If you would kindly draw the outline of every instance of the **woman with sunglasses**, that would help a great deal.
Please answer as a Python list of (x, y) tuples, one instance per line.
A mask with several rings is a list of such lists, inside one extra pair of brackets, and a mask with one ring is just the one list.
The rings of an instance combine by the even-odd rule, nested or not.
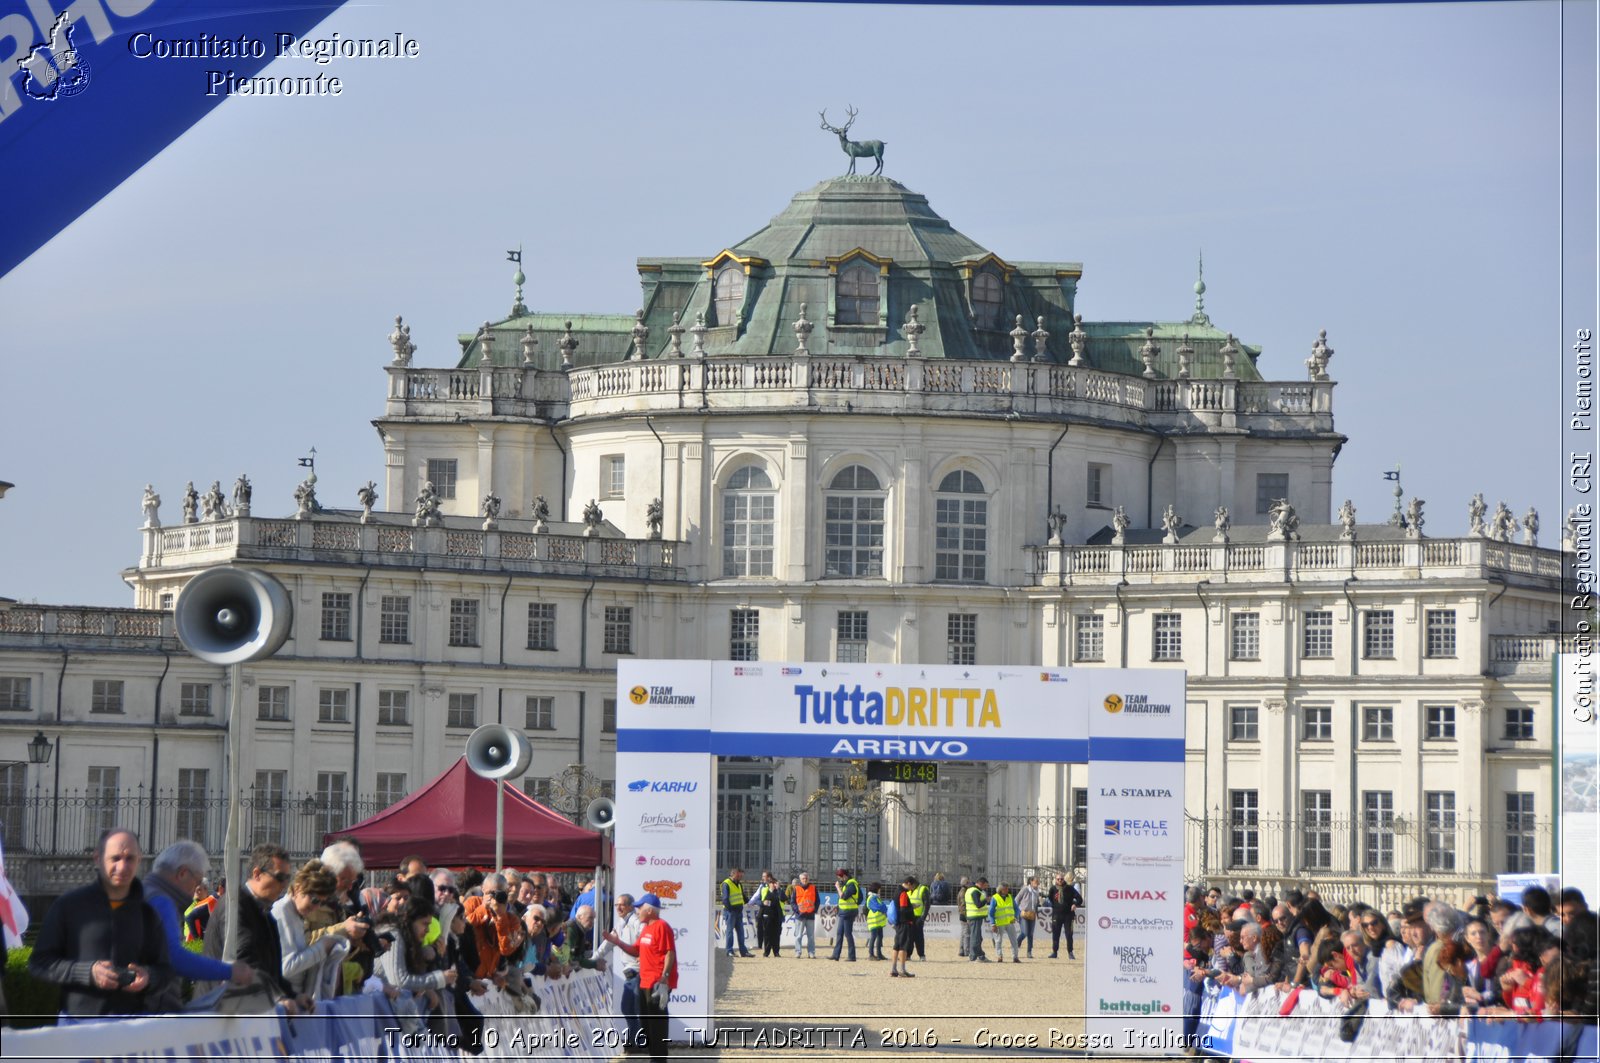
[(1385, 993), (1407, 960), (1401, 943), (1394, 934), (1386, 917), (1378, 909), (1371, 909), (1363, 913), (1360, 928), (1366, 939), (1369, 954), (1378, 965), (1379, 983)]
[(310, 860), (296, 872), (287, 893), (273, 905), (272, 914), (279, 929), (283, 976), (297, 994), (309, 996), (313, 1001), (336, 995), (338, 975), (343, 958), (349, 952), (351, 939), (364, 933), (367, 925), (360, 916), (350, 916), (314, 941), (307, 940), (307, 921), (332, 906), (337, 885), (336, 875), (318, 860)]

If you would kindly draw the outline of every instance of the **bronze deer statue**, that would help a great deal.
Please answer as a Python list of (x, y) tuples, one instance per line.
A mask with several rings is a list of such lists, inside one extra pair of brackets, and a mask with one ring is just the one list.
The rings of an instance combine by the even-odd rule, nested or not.
[(848, 121), (844, 127), (836, 128), (828, 124), (825, 110), (820, 112), (822, 120), (821, 128), (838, 135), (842, 149), (851, 160), (847, 174), (853, 176), (856, 172), (856, 162), (858, 158), (872, 157), (877, 161), (872, 175), (880, 175), (883, 167), (884, 142), (876, 140), (860, 141), (849, 140), (846, 136), (858, 113), (853, 107), (847, 107)]

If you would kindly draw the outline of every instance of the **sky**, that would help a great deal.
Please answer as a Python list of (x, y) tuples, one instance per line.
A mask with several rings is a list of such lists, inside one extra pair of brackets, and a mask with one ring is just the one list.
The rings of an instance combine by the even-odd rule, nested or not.
[(54, 604), (131, 605), (121, 572), (139, 560), (142, 486), (153, 482), (174, 524), (184, 486), (251, 475), (256, 515), (290, 514), (302, 456), (315, 446), (322, 504), (354, 508), (357, 487), (385, 476), (373, 419), (382, 413), (394, 315), (411, 323), (416, 366), (454, 365), (458, 334), (507, 315), (513, 295), (505, 249), (523, 246), (527, 304), (537, 311), (628, 313), (639, 306), (637, 256), (711, 256), (763, 226), (794, 194), (845, 169), (837, 139), (819, 129), (819, 110), (859, 109), (852, 137), (886, 141), (885, 174), (920, 192), (958, 229), (1007, 260), (1081, 261), (1078, 308), (1087, 320), (1187, 319), (1199, 254), (1204, 251), (1207, 311), (1217, 325), (1260, 347), (1266, 379), (1300, 381), (1319, 328), (1328, 330), (1336, 428), (1350, 438), (1335, 464), (1334, 502), (1352, 498), (1363, 522), (1385, 519), (1394, 502), (1382, 471), (1400, 463), (1406, 495), (1426, 499), (1427, 535), (1463, 534), (1470, 495), (1541, 511), (1541, 545), (1557, 545), (1564, 508), (1566, 319), (1593, 322), (1593, 193), (1564, 210), (1561, 195), (1595, 175), (1593, 8), (1556, 2), (1284, 7), (1003, 7), (712, 2), (380, 3), (347, 4), (314, 32), (361, 38), (404, 33), (421, 44), (416, 60), (275, 61), (266, 75), (339, 75), (340, 97), (229, 99), (0, 282), (0, 479), (16, 484), (0, 503), (0, 596)]

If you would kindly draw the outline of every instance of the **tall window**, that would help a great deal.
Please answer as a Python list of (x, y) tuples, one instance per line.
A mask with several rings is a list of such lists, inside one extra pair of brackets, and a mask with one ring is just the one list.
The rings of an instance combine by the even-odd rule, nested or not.
[(1092, 507), (1110, 508), (1112, 501), (1112, 468), (1109, 464), (1091, 463), (1087, 466), (1086, 483), (1086, 504)]
[[(863, 816), (847, 807), (836, 807), (832, 801), (819, 802), (817, 857), (819, 866), (879, 868), (883, 816)], [(823, 761), (819, 767), (819, 785), (825, 788), (846, 788), (855, 769), (842, 761)], [(869, 793), (880, 789), (879, 782), (866, 783)]]
[(347, 819), (346, 773), (341, 772), (318, 772), (315, 800), (315, 833), (318, 837), (344, 829)]
[(90, 712), (95, 713), (119, 714), (124, 712), (124, 681), (95, 679), (92, 684)]
[(452, 598), (450, 604), (449, 631), (448, 645), (458, 647), (475, 647), (479, 645), (479, 603), (478, 599)]
[(1260, 656), (1260, 614), (1256, 612), (1235, 612), (1230, 615), (1230, 658), (1234, 660), (1258, 660)]
[(1255, 742), (1259, 740), (1259, 707), (1254, 705), (1234, 705), (1229, 707), (1229, 719), (1230, 723), (1229, 740), (1235, 742)]
[(1450, 658), (1456, 656), (1456, 610), (1425, 610), (1426, 656), (1430, 658)]
[(378, 725), (383, 726), (400, 727), (409, 726), (409, 691), (401, 689), (379, 689), (378, 694)]
[(1153, 618), (1153, 630), (1152, 659), (1159, 661), (1174, 661), (1182, 659), (1182, 643), (1181, 614), (1171, 613), (1157, 613)]
[(1506, 820), (1504, 826), (1506, 837), (1506, 861), (1505, 872), (1510, 873), (1532, 873), (1535, 869), (1535, 829), (1534, 794), (1530, 792), (1506, 792)]
[(1096, 614), (1089, 615), (1078, 615), (1074, 617), (1074, 660), (1082, 662), (1104, 661), (1104, 617)]
[(731, 264), (721, 267), (714, 276), (714, 326), (729, 326), (737, 324), (743, 306), (745, 289), (745, 275), (741, 266)]
[(212, 685), (204, 683), (183, 683), (180, 687), (180, 716), (212, 716)]
[(381, 597), (379, 633), (381, 643), (390, 644), (407, 644), (411, 642), (410, 627), (411, 600), (410, 596), (387, 595)]
[(885, 496), (878, 480), (872, 472), (860, 465), (852, 465), (840, 471), (829, 484), (825, 498), (825, 574), (829, 576), (856, 577), (881, 577), (883, 573), (883, 557), (885, 537)]
[(28, 848), (30, 840), (24, 832), (28, 822), (26, 792), (28, 765), (24, 762), (14, 761), (0, 764), (0, 840), (14, 852), (19, 852)]
[(457, 459), (428, 459), (426, 465), (426, 474), (428, 481), (432, 483), (435, 492), (441, 500), (452, 500), (456, 497), (457, 481)]
[(345, 724), (350, 722), (350, 690), (346, 688), (320, 688), (319, 693), (318, 722), (326, 724)]
[(719, 867), (763, 868), (771, 865), (773, 858), (773, 773), (771, 761), (736, 758), (721, 758), (718, 767), (716, 858)]
[(321, 595), (321, 623), (320, 638), (325, 641), (351, 641), (352, 596), (350, 593), (336, 592), (328, 592)]
[(733, 577), (771, 577), (774, 573), (775, 513), (776, 495), (769, 477), (760, 467), (744, 466), (732, 474), (723, 493), (723, 575)]
[(1279, 499), (1287, 499), (1289, 475), (1282, 473), (1261, 473), (1256, 475), (1256, 498), (1255, 511), (1257, 515), (1265, 515), (1271, 512), (1272, 503)]
[(209, 785), (209, 770), (202, 768), (179, 768), (178, 775), (175, 832), (177, 837), (190, 839), (203, 846), (207, 845)]
[(1302, 870), (1328, 870), (1332, 864), (1332, 795), (1330, 790), (1302, 791)]
[(375, 798), (379, 808), (387, 808), (404, 799), (408, 793), (406, 773), (380, 772), (376, 774)]
[(525, 730), (551, 730), (555, 729), (554, 710), (554, 698), (550, 696), (527, 696), (525, 704)]
[(626, 606), (606, 606), (604, 613), (604, 627), (603, 636), (604, 652), (612, 654), (633, 654), (633, 608)]
[(1259, 795), (1257, 790), (1230, 790), (1229, 795), (1229, 819), (1230, 825), (1229, 866), (1235, 868), (1253, 868), (1259, 865)]
[(88, 768), (85, 800), (86, 821), (88, 829), (88, 841), (91, 845), (107, 830), (119, 825), (120, 768), (107, 766), (92, 766)]
[(983, 269), (974, 275), (972, 281), (972, 306), (976, 327), (983, 329), (996, 329), (1001, 327), (1003, 304), (1003, 290), (1001, 278), (991, 270)]
[(1071, 857), (1073, 867), (1087, 867), (1088, 810), (1088, 793), (1086, 788), (1072, 788), (1073, 811), (1072, 850)]
[(752, 609), (733, 609), (730, 614), (730, 659), (736, 661), (753, 661), (759, 659), (759, 611)]
[(1513, 706), (1505, 709), (1504, 739), (1510, 741), (1525, 741), (1534, 739), (1534, 710), (1530, 707)]
[(1424, 794), (1425, 822), (1424, 850), (1425, 870), (1432, 872), (1446, 872), (1456, 870), (1456, 794), (1452, 791), (1429, 791)]
[(838, 272), (835, 322), (841, 325), (875, 325), (879, 323), (879, 273), (876, 268), (865, 264), (854, 264)]
[(868, 615), (866, 611), (838, 611), (835, 636), (835, 660), (842, 663), (864, 663), (867, 659), (868, 633)]
[(608, 455), (601, 458), (601, 478), (600, 491), (603, 498), (624, 498), (626, 491), (626, 463), (624, 455)]
[(940, 766), (939, 778), (928, 790), (927, 815), (921, 819), (925, 832), (919, 838), (919, 860), (925, 860), (927, 866), (942, 867), (958, 874), (971, 874), (988, 865), (989, 823), (993, 815), (987, 803), (988, 773), (986, 766), (979, 764), (946, 764)]
[(966, 470), (957, 470), (943, 478), (935, 502), (935, 580), (947, 581), (983, 582), (986, 578), (986, 537), (987, 503), (983, 485), (976, 475)]
[(1333, 615), (1331, 611), (1323, 610), (1307, 611), (1303, 616), (1302, 647), (1302, 657), (1307, 658), (1331, 658), (1333, 654)]
[(617, 729), (617, 702), (615, 698), (604, 698), (602, 702), (601, 729), (602, 734), (615, 734)]
[(1332, 740), (1332, 707), (1328, 705), (1311, 705), (1302, 707), (1302, 741), (1320, 742)]
[(289, 720), (289, 700), (290, 688), (286, 686), (264, 686), (258, 687), (258, 721), (284, 722)]
[(275, 843), (282, 844), (286, 841), (284, 818), (287, 801), (287, 772), (282, 770), (257, 770), (255, 774), (251, 800), (251, 844)]
[(28, 711), (31, 707), (31, 677), (22, 677), (0, 676), (0, 711)]
[(1393, 793), (1388, 791), (1364, 791), (1362, 797), (1365, 871), (1388, 871), (1394, 869), (1394, 802)]
[(533, 602), (528, 605), (527, 628), (527, 648), (531, 650), (552, 651), (556, 650), (556, 628), (557, 608), (555, 603)]
[(947, 614), (947, 655), (948, 663), (958, 665), (976, 665), (977, 647), (977, 614)]
[(1452, 705), (1424, 705), (1425, 723), (1425, 737), (1430, 740), (1443, 741), (1453, 741), (1456, 737), (1456, 707)]
[(447, 727), (452, 728), (470, 729), (478, 726), (478, 701), (476, 693), (450, 693), (447, 699)]
[(1369, 742), (1390, 742), (1394, 740), (1394, 711), (1392, 706), (1362, 706), (1362, 740)]
[(1368, 610), (1363, 613), (1363, 657), (1370, 659), (1392, 659), (1395, 655), (1395, 623), (1394, 610)]

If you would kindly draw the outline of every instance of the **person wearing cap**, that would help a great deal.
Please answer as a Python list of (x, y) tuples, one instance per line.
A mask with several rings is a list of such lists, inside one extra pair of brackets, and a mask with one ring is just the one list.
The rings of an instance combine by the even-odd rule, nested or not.
[(964, 954), (970, 962), (990, 962), (983, 950), (983, 928), (989, 912), (987, 893), (988, 882), (985, 876), (980, 875), (975, 882), (963, 891), (962, 902), (965, 919), (964, 933), (966, 938)]
[(648, 1052), (653, 1060), (666, 1060), (669, 1000), (671, 990), (677, 988), (678, 980), (674, 931), (659, 915), (660, 902), (656, 895), (647, 892), (639, 898), (636, 905), (640, 926), (636, 943), (626, 944), (614, 932), (608, 933), (607, 940), (628, 955), (639, 958), (639, 1005), (642, 1051)]
[(835, 872), (838, 883), (838, 895), (837, 906), (839, 921), (836, 929), (833, 954), (830, 959), (836, 961), (840, 959), (844, 944), (849, 942), (848, 962), (856, 962), (856, 948), (853, 936), (853, 925), (862, 902), (861, 887), (848, 868), (840, 868)]

